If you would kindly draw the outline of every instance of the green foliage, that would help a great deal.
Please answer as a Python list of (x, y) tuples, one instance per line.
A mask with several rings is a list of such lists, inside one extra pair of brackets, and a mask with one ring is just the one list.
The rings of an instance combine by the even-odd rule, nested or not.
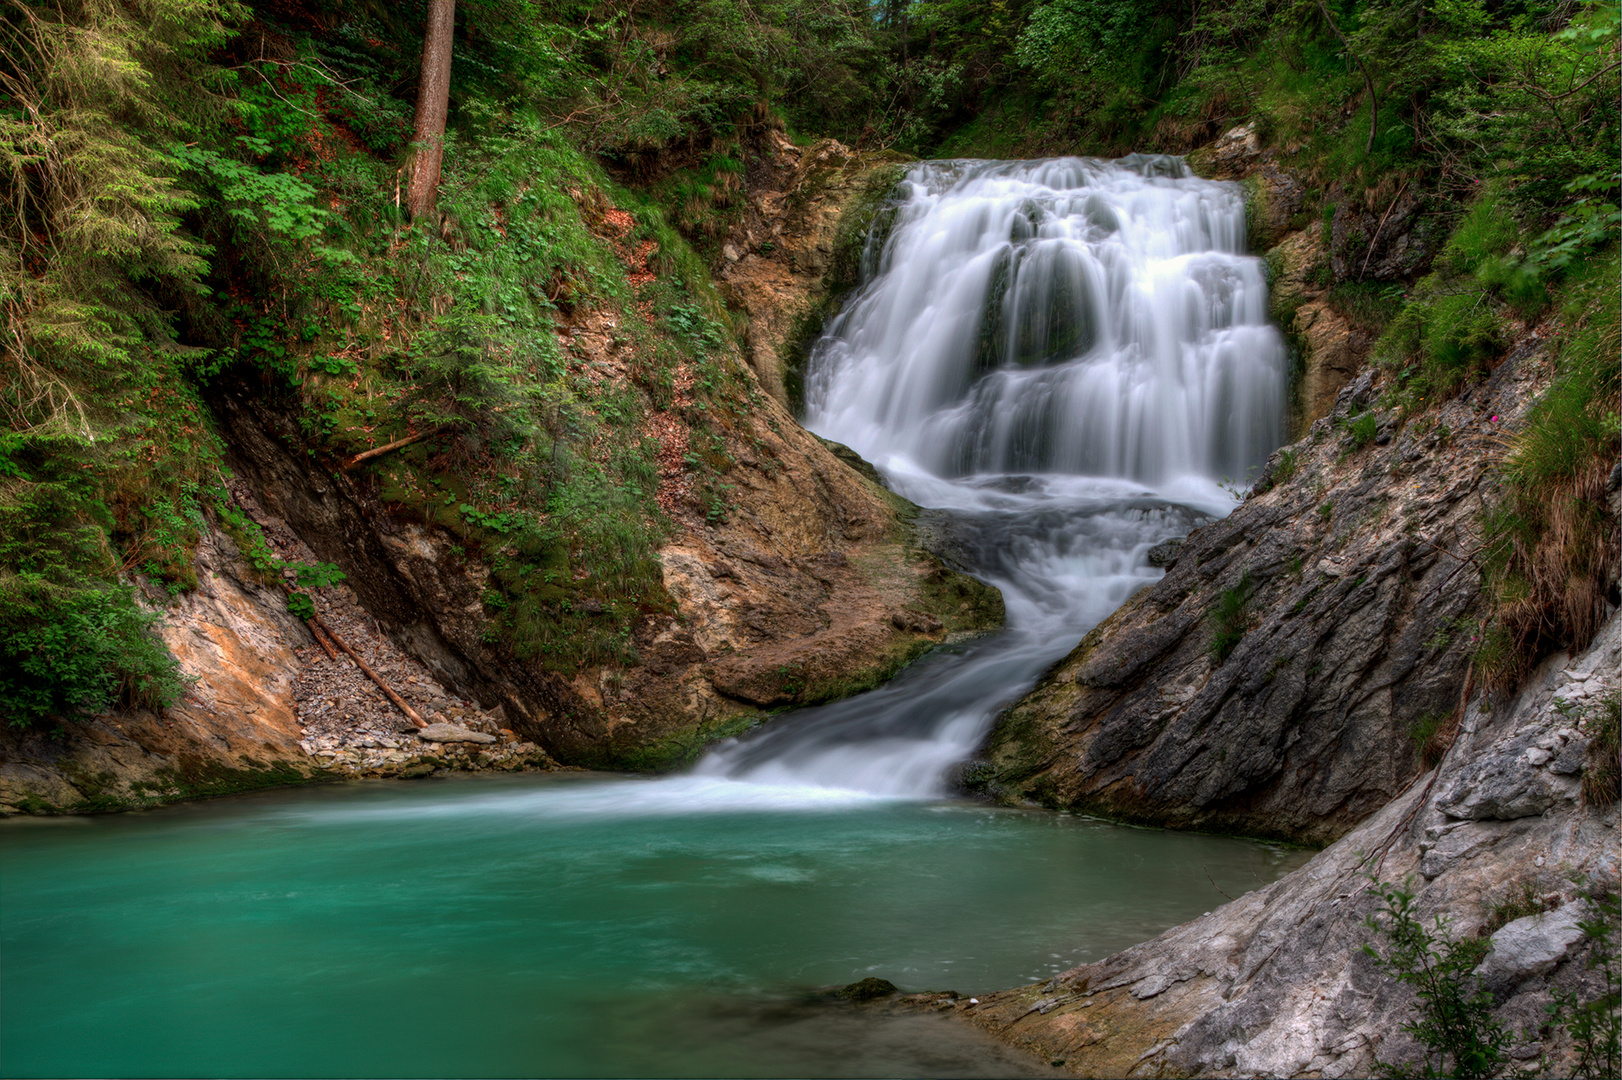
[(1300, 460), (1300, 453), (1293, 449), (1286, 449), (1280, 452), (1279, 459), (1272, 475), (1272, 481), (1275, 486), (1285, 484), (1294, 478), (1299, 468)]
[(1448, 922), (1438, 915), (1429, 927), (1416, 916), (1411, 882), (1400, 886), (1374, 881), (1372, 887), (1384, 904), (1379, 916), (1370, 916), (1365, 925), (1385, 942), (1383, 950), (1366, 943), (1363, 948), (1385, 974), (1412, 988), (1416, 994), (1418, 1018), (1401, 1026), (1426, 1048), (1423, 1067), (1417, 1070), (1381, 1063), (1386, 1076), (1485, 1078), (1494, 1076), (1506, 1061), (1510, 1034), (1492, 1015), (1492, 997), (1472, 975), (1488, 948), (1485, 939), (1448, 937)]
[(287, 597), (286, 606), (289, 613), (301, 620), (309, 620), (317, 614), (313, 598), (303, 591), (290, 591)]
[(29, 726), (54, 715), (66, 716), (97, 711), (114, 704), (157, 709), (175, 703), (187, 688), (173, 657), (151, 630), (159, 617), (137, 607), (130, 588), (89, 583), (61, 584), (36, 573), (0, 571), (0, 715), (15, 726)]
[(1450, 397), (1485, 371), (1487, 362), (1500, 353), (1506, 341), (1504, 324), (1487, 288), (1473, 282), (1463, 283), (1446, 280), (1439, 273), (1422, 278), (1410, 293), (1410, 301), (1393, 320), (1374, 348), (1374, 356), (1395, 371), (1399, 385), (1415, 407)]
[(1622, 795), (1622, 697), (1613, 694), (1603, 700), (1584, 720), (1589, 743), (1583, 772), (1582, 791), (1584, 803), (1595, 808), (1615, 804)]
[(1243, 572), (1234, 587), (1221, 591), (1209, 617), (1211, 635), (1208, 650), (1213, 660), (1219, 665), (1225, 661), (1241, 641), (1248, 628), (1251, 602), (1256, 590), (1256, 583), (1248, 571)]
[(1606, 484), (1618, 457), (1619, 405), (1622, 387), (1615, 358), (1622, 349), (1622, 321), (1616, 298), (1622, 262), (1614, 245), (1604, 259), (1594, 260), (1570, 276), (1558, 294), (1564, 319), (1556, 376), (1514, 439), (1505, 463), (1502, 495), (1482, 516), (1485, 545), (1482, 560), (1496, 615), (1488, 636), (1490, 671), (1504, 686), (1511, 683), (1551, 646), (1583, 647), (1605, 618), (1605, 595), (1617, 573), (1617, 523), (1607, 504)]
[(1400, 285), (1384, 284), (1373, 282), (1345, 282), (1334, 286), (1329, 290), (1326, 300), (1331, 307), (1346, 317), (1354, 327), (1377, 334), (1382, 332), (1402, 308), (1404, 290)]
[(1372, 412), (1364, 412), (1348, 420), (1346, 426), (1352, 452), (1360, 450), (1373, 443), (1377, 435), (1378, 427), (1378, 416)]
[(1488, 908), (1488, 917), (1477, 932), (1477, 937), (1489, 937), (1507, 924), (1518, 919), (1544, 912), (1547, 908), (1543, 898), (1539, 896), (1534, 882), (1529, 879), (1521, 882), (1517, 888), (1510, 889), (1503, 898), (1491, 903)]
[(302, 588), (323, 588), (338, 584), (347, 579), (347, 575), (333, 563), (317, 563), (315, 564), (296, 564), (291, 567), (295, 572), (296, 581)]
[(1579, 1056), (1575, 1076), (1604, 1077), (1622, 1074), (1622, 979), (1615, 936), (1618, 924), (1622, 919), (1622, 898), (1614, 891), (1588, 891), (1582, 899), (1589, 907), (1589, 917), (1578, 924), (1591, 942), (1586, 967), (1601, 970), (1604, 988), (1598, 997), (1584, 1003), (1575, 991), (1558, 989), (1553, 991), (1554, 1002), (1547, 1007), (1552, 1021), (1564, 1027), (1574, 1041)]
[(111, 581), (117, 568), (107, 539), (114, 521), (87, 466), (95, 460), (93, 444), (76, 436), (39, 431), (0, 433), (0, 715), (18, 726), (35, 723), (50, 715), (98, 710), (116, 702), (154, 708), (171, 703), (185, 690), (176, 663), (150, 629), (157, 617), (138, 608), (131, 588)]
[(1415, 717), (1409, 729), (1409, 739), (1415, 753), (1427, 769), (1436, 767), (1446, 749), (1438, 739), (1448, 718), (1447, 712), (1429, 711)]

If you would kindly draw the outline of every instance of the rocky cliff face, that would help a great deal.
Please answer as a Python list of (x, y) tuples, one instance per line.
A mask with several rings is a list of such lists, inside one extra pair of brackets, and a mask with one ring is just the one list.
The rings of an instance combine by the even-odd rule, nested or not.
[(1594, 915), (1580, 891), (1618, 889), (1619, 804), (1589, 805), (1581, 793), (1584, 770), (1604, 766), (1590, 740), (1608, 724), (1614, 732), (1622, 679), (1622, 620), (1616, 617), (1580, 657), (1551, 657), (1511, 701), (1472, 696), (1452, 745), (1436, 768), (1411, 779), (1391, 802), (1297, 871), (1137, 947), (1041, 983), (967, 1002), (921, 994), (919, 1004), (946, 1009), (1083, 1076), (1369, 1076), (1380, 1062), (1413, 1065), (1423, 1050), (1401, 1026), (1415, 1018), (1413, 990), (1382, 973), (1361, 948), (1377, 938), (1364, 922), (1384, 906), (1370, 882), (1408, 883), (1421, 921), (1442, 916), (1452, 937), (1486, 936), (1490, 950), (1478, 971), (1495, 1002), (1495, 1015), (1514, 1034), (1509, 1056), (1538, 1075), (1574, 1075), (1571, 1039), (1544, 1012), (1554, 990), (1575, 990), (1585, 1002), (1601, 993), (1601, 973), (1587, 967), (1594, 944), (1577, 924)]
[(1337, 838), (1400, 793), (1421, 770), (1426, 746), (1454, 715), (1466, 686), (1479, 602), (1475, 519), (1491, 490), (1493, 464), (1511, 430), (1548, 376), (1541, 338), (1534, 333), (1479, 386), (1431, 413), (1407, 419), (1380, 406), (1380, 385), (1373, 369), (1342, 390), (1331, 414), (1315, 422), (1305, 439), (1274, 454), (1252, 493), (1228, 518), (1198, 528), (1173, 554), (1165, 577), (1137, 595), (1091, 633), (1031, 694), (1009, 710), (992, 735), (982, 782), (1001, 797), (1103, 813), (1124, 819), (1321, 843)]
[(801, 350), (842, 294), (859, 284), (860, 262), (871, 223), (883, 210), (890, 191), (904, 174), (906, 158), (890, 152), (857, 152), (830, 138), (802, 149), (774, 131), (772, 163), (777, 172), (775, 184), (753, 195), (744, 223), (723, 250), (725, 260), (716, 281), (731, 305), (747, 315), (746, 358), (764, 390), (791, 410), (799, 408)]
[[(692, 759), (707, 741), (741, 731), (775, 708), (825, 701), (871, 687), (941, 641), (1001, 625), (1001, 596), (930, 555), (911, 523), (917, 510), (885, 490), (850, 454), (801, 430), (776, 396), (755, 392), (740, 430), (726, 430), (725, 513), (706, 515), (685, 498), (680, 435), (654, 431), (669, 452), (661, 454), (661, 500), (677, 525), (659, 556), (673, 610), (645, 612), (626, 628), (638, 660), (562, 673), (517, 660), (491, 633), (484, 605), (489, 571), (461, 554), (454, 537), (385, 503), (365, 480), (309, 456), (293, 423), (240, 387), (218, 392), (214, 407), (231, 444), (237, 501), (280, 555), (291, 562), (331, 562), (349, 576), (340, 588), (312, 590), (321, 616), (422, 717), (472, 734), (426, 742), (346, 655), (326, 655), (302, 623), (288, 614), (283, 590), (263, 584), (222, 534), (203, 552), (203, 588), (166, 611), (166, 637), (198, 687), (165, 716), (108, 716), (64, 724), (56, 735), (4, 732), (0, 803), (6, 810), (108, 809), (329, 775), (420, 775), (442, 768), (593, 766), (661, 768)], [(787, 188), (757, 192), (754, 224), (783, 280), (735, 282), (734, 298), (748, 317), (750, 354), (765, 385), (782, 390), (778, 354), (798, 313), (822, 293), (841, 210), (887, 161), (862, 159), (835, 145), (782, 155)], [(610, 317), (582, 306), (560, 336), (559, 348), (573, 366), (613, 373), (633, 344), (616, 333)]]
[(1370, 328), (1356, 324), (1329, 302), (1330, 286), (1350, 280), (1387, 280), (1411, 275), (1423, 266), (1445, 239), (1435, 219), (1421, 213), (1422, 201), (1404, 186), (1388, 204), (1380, 201), (1391, 194), (1381, 185), (1367, 191), (1363, 203), (1338, 205), (1327, 224), (1309, 220), (1308, 186), (1290, 170), (1288, 153), (1264, 144), (1253, 124), (1235, 128), (1188, 155), (1189, 165), (1203, 177), (1242, 183), (1246, 191), (1250, 250), (1264, 254), (1270, 271), (1270, 312), (1290, 340), (1298, 358), (1292, 426), (1298, 434), (1329, 413), (1340, 390), (1356, 376), (1376, 336)]

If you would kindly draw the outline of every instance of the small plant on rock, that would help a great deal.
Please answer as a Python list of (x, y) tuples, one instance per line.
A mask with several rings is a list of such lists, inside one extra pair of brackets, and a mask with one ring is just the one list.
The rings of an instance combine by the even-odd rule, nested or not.
[(1618, 759), (1622, 750), (1622, 698), (1612, 695), (1601, 702), (1599, 708), (1585, 718), (1584, 725), (1590, 738), (1582, 783), (1583, 802), (1590, 807), (1608, 806), (1617, 801), (1622, 792), (1622, 762)]
[(1365, 943), (1364, 950), (1384, 973), (1413, 988), (1418, 998), (1419, 1018), (1401, 1026), (1425, 1047), (1423, 1068), (1380, 1063), (1381, 1072), (1390, 1077), (1436, 1077), (1485, 1078), (1495, 1076), (1506, 1062), (1510, 1033), (1492, 1014), (1492, 997), (1472, 975), (1490, 946), (1484, 938), (1449, 938), (1447, 920), (1438, 915), (1429, 927), (1416, 916), (1411, 880), (1400, 886), (1375, 881), (1372, 885), (1385, 906), (1365, 924), (1384, 938), (1384, 949)]
[(1233, 588), (1225, 590), (1221, 593), (1211, 613), (1211, 637), (1209, 651), (1216, 664), (1222, 664), (1239, 644), (1247, 629), (1251, 602), (1257, 585), (1249, 571), (1244, 571)]
[(1576, 1075), (1587, 1077), (1611, 1077), (1622, 1075), (1622, 979), (1613, 935), (1622, 913), (1622, 899), (1617, 892), (1588, 893), (1584, 898), (1590, 906), (1590, 917), (1577, 923), (1592, 942), (1586, 967), (1601, 970), (1604, 989), (1598, 997), (1585, 1004), (1573, 990), (1553, 990), (1554, 1003), (1546, 1007), (1554, 1022), (1563, 1026), (1572, 1037), (1579, 1056)]

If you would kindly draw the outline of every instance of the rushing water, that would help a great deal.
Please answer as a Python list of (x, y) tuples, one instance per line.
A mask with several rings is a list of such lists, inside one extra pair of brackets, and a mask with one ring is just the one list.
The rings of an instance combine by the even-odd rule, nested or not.
[(860, 451), (912, 500), (947, 511), (965, 559), (1005, 593), (1009, 630), (935, 654), (873, 694), (788, 716), (707, 756), (691, 775), (664, 779), (521, 777), (347, 785), (113, 818), (0, 826), (1, 1066), (6, 1075), (965, 1075), (1029, 1075), (1038, 1065), (941, 1018), (830, 1004), (814, 990), (877, 974), (910, 989), (989, 990), (1039, 978), (1142, 940), (1300, 864), (1302, 855), (1248, 842), (1129, 829), (1071, 816), (993, 808), (945, 799), (947, 771), (982, 742), (996, 712), (1157, 571), (1147, 565), (1148, 547), (1232, 506), (1221, 479), (1240, 478), (1279, 441), (1283, 412), (1284, 348), (1264, 321), (1265, 289), (1257, 260), (1242, 255), (1243, 207), (1236, 188), (1191, 179), (1176, 159), (935, 164), (913, 170), (885, 241), (868, 250), (869, 278), (815, 350), (807, 381), (809, 426)]
[(1282, 440), (1287, 371), (1283, 341), (1266, 319), (1266, 286), (1260, 260), (1243, 254), (1244, 214), (1240, 188), (1192, 178), (1179, 158), (1137, 156), (1119, 161), (957, 162), (922, 164), (910, 173), (885, 240), (876, 231), (864, 259), (868, 280), (813, 350), (806, 377), (807, 426), (853, 448), (882, 470), (893, 487), (922, 505), (950, 511), (973, 571), (1001, 588), (1008, 608), (1008, 632), (923, 664), (891, 686), (859, 699), (803, 713), (709, 756), (699, 770), (709, 775), (917, 796), (940, 795), (950, 766), (975, 752), (997, 712), (1133, 592), (1161, 575), (1145, 557), (1155, 542), (1185, 534), (1202, 516), (1231, 510), (1230, 490)]

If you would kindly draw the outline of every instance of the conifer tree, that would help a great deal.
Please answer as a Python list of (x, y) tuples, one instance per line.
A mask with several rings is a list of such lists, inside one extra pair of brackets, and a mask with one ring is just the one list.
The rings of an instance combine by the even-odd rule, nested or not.
[(413, 138), (415, 152), (411, 163), (408, 196), (409, 213), (415, 218), (431, 210), (435, 203), (441, 168), (451, 69), (455, 0), (430, 0), (424, 36), (418, 97), (416, 105)]

